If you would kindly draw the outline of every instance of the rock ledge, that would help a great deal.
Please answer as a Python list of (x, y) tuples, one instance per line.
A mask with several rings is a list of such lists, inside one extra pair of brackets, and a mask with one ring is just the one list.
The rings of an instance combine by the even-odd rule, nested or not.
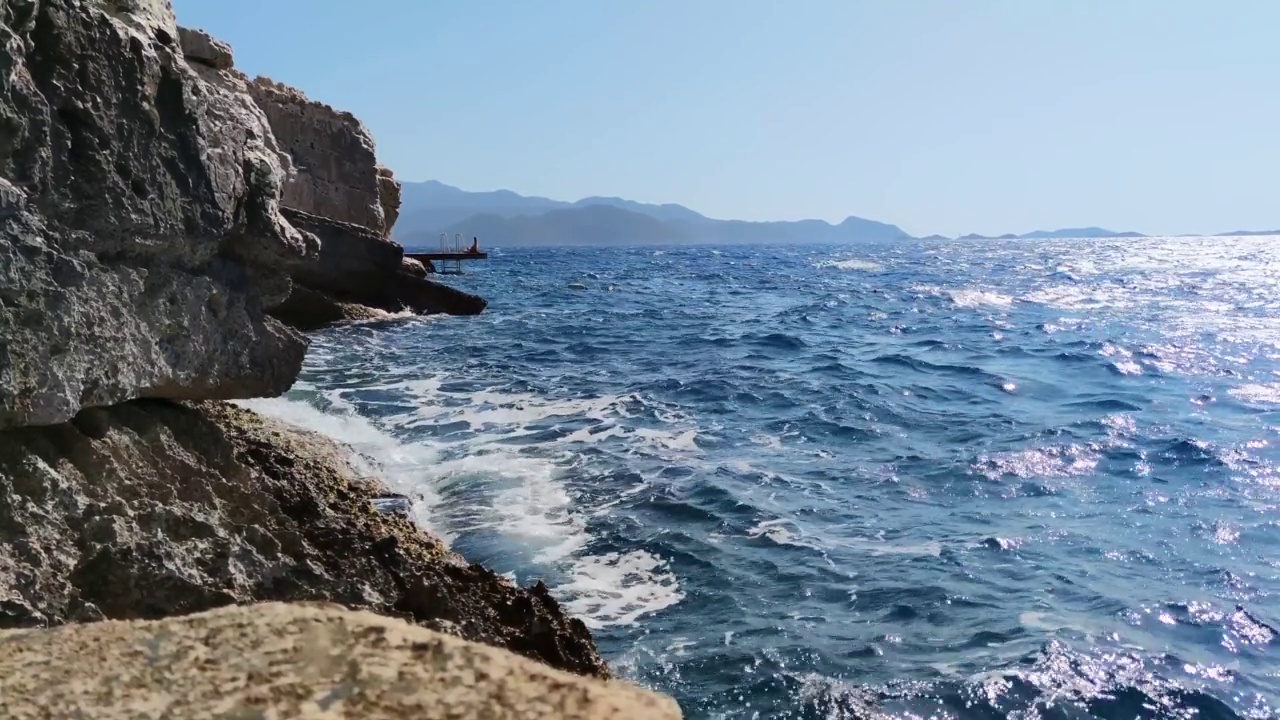
[(367, 613), (346, 611), (331, 606), (268, 604), (225, 609), (157, 622), (106, 622), (47, 631), (0, 632), (0, 715), (11, 720), (57, 717), (110, 720), (297, 717), (428, 720), (465, 718), (587, 720), (661, 720), (681, 717), (674, 701), (618, 681), (608, 682), (576, 677), (494, 649)]

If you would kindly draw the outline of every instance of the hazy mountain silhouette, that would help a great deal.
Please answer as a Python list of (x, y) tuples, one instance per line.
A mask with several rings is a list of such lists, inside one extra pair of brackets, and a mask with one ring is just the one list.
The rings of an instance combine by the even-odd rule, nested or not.
[(1280, 230), (1237, 230), (1235, 231), (1220, 233), (1219, 236), (1232, 237), (1267, 236), (1280, 235)]
[(662, 221), (685, 222), (692, 222), (713, 221), (699, 213), (683, 206), (676, 204), (647, 204), (614, 197), (589, 197), (578, 201), (574, 205), (580, 207), (595, 205), (605, 205), (647, 215)]
[[(474, 215), (445, 229), (450, 236), (458, 232), (466, 238), (479, 237), (484, 245), (604, 245), (671, 244), (691, 242), (691, 237), (678, 228), (647, 215), (608, 205), (590, 205), (550, 210), (540, 215), (519, 215), (508, 217), (492, 213)], [(429, 233), (420, 239), (410, 234), (401, 234), (397, 222), (397, 236), (403, 244), (430, 246), (438, 238), (438, 233)]]
[(1086, 227), (1082, 228), (1068, 228), (1049, 231), (1039, 230), (1017, 236), (1021, 239), (1066, 238), (1096, 238), (1119, 237), (1146, 237), (1141, 233), (1131, 231), (1119, 232), (1097, 227)]
[(437, 233), (456, 223), (478, 214), (485, 214), (509, 217), (524, 214), (537, 214), (554, 209), (572, 207), (571, 203), (539, 197), (523, 196), (508, 190), (484, 192), (469, 192), (435, 181), (407, 182), (402, 183), (401, 213), (396, 226), (398, 236), (402, 229), (408, 233)]
[(1003, 240), (1026, 239), (1067, 239), (1090, 238), (1138, 238), (1147, 236), (1141, 233), (1129, 231), (1125, 232), (1119, 232), (1097, 227), (1084, 227), (1082, 228), (1066, 228), (1055, 230), (1039, 230), (1021, 234), (1006, 234), (998, 236), (989, 236), (973, 233), (960, 236), (958, 239), (998, 239)]
[[(484, 246), (615, 244), (619, 245), (704, 243), (727, 244), (787, 243), (830, 243), (906, 239), (912, 237), (896, 225), (851, 216), (836, 225), (820, 220), (758, 222), (712, 219), (679, 204), (650, 204), (614, 197), (589, 197), (573, 202), (523, 195), (507, 190), (470, 192), (435, 181), (403, 183), (401, 213), (395, 228), (395, 237), (406, 246), (434, 246), (441, 232), (479, 238)], [(999, 239), (1004, 240), (1070, 238), (1145, 237), (1138, 232), (1118, 232), (1098, 227), (1081, 227), (994, 236), (964, 235), (960, 239)], [(1271, 233), (1236, 231), (1235, 235)]]
[(573, 203), (520, 195), (511, 191), (469, 192), (434, 181), (403, 183), (401, 213), (394, 230), (396, 238), (407, 246), (434, 246), (441, 232), (481, 238), (483, 244), (492, 246), (547, 245), (712, 243), (727, 244), (855, 241), (904, 239), (911, 237), (897, 226), (852, 216), (836, 226), (821, 220), (758, 222), (712, 219), (679, 204), (650, 204), (612, 197), (588, 197)]

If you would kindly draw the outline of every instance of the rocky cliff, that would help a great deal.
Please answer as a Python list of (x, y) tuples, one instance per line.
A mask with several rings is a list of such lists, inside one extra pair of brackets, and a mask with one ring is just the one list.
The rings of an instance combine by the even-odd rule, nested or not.
[(290, 274), (300, 288), (275, 314), (298, 327), (310, 328), (339, 317), (367, 316), (360, 306), (391, 312), (477, 314), (486, 306), (482, 299), (425, 279), (422, 266), (404, 257), (403, 248), (389, 237), (400, 207), (400, 185), (389, 169), (378, 163), (373, 139), (363, 124), (351, 114), (308, 99), (301, 91), (266, 78), (255, 79), (248, 88), (289, 158), (291, 171), (285, 182), (282, 197), (286, 216), (295, 227), (319, 239), (318, 257), (301, 259), (291, 265)]
[(182, 59), (171, 11), (163, 2), (133, 3), (127, 12), (114, 3), (0, 1), (0, 264), (0, 427), (65, 422), (83, 407), (111, 404), (135, 397), (222, 398), (277, 394), (293, 383), (305, 351), (305, 340), (268, 316), (265, 309), (284, 300), (291, 290), (286, 265), (315, 256), (319, 246), (282, 218), (279, 200), (285, 178), (282, 158), (264, 114), (245, 94), (201, 79)]
[[(371, 501), (384, 488), (351, 470), (340, 447), (279, 425), (219, 400), (275, 395), (287, 390), (298, 374), (308, 341), (277, 318), (335, 311), (332, 320), (389, 308), (431, 311), (439, 292), (389, 238), (399, 186), (377, 162), (360, 124), (337, 112), (328, 124), (301, 122), (263, 98), (284, 91), (236, 72), (229, 47), (202, 32), (178, 28), (167, 0), (0, 0), (0, 628), (38, 628), (105, 619), (156, 619), (256, 601), (326, 601), (401, 618), (432, 629), (505, 649), (576, 674), (608, 676), (583, 624), (564, 615), (545, 587), (521, 588), (456, 556), (404, 519), (378, 513)], [(331, 132), (327, 152), (358, 151), (361, 164), (348, 179), (334, 156), (321, 167), (287, 132)]]

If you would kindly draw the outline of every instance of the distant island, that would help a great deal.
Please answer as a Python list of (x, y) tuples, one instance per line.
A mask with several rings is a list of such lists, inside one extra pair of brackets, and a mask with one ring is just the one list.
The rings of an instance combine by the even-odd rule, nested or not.
[(978, 234), (971, 234), (963, 235), (958, 238), (962, 240), (995, 239), (1005, 240), (1026, 239), (1066, 239), (1089, 238), (1139, 238), (1148, 236), (1142, 233), (1129, 231), (1121, 232), (1098, 227), (1085, 227), (1081, 228), (1066, 228), (1055, 230), (1039, 230), (1021, 234), (1005, 234), (997, 236), (989, 236)]
[(1233, 231), (1220, 233), (1217, 236), (1230, 237), (1270, 236), (1280, 236), (1280, 230), (1262, 230), (1258, 231), (1244, 230)]
[[(396, 239), (407, 247), (435, 247), (441, 234), (481, 238), (481, 245), (498, 246), (693, 244), (764, 244), (835, 243), (923, 239), (937, 241), (952, 239), (938, 234), (917, 239), (896, 225), (850, 215), (837, 225), (817, 219), (792, 221), (751, 221), (714, 219), (679, 204), (649, 204), (616, 197), (593, 196), (572, 202), (519, 194), (509, 190), (471, 192), (436, 181), (403, 182), (402, 205), (395, 229)], [(995, 235), (968, 234), (959, 236), (958, 240), (1029, 240), (1085, 238), (1143, 238), (1143, 233), (1088, 226)], [(1239, 230), (1220, 234), (1224, 236), (1280, 235), (1280, 231)]]

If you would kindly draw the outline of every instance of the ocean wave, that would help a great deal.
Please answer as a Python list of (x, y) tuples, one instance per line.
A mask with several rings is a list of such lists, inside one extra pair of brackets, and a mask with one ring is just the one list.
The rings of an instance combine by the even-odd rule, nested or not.
[(982, 306), (1001, 307), (1010, 307), (1015, 301), (1011, 296), (987, 290), (975, 289), (947, 290), (947, 295), (957, 307), (968, 308), (974, 308)]
[(881, 264), (864, 259), (854, 258), (848, 259), (832, 259), (820, 261), (814, 265), (818, 268), (831, 268), (848, 271), (878, 272), (884, 269)]

